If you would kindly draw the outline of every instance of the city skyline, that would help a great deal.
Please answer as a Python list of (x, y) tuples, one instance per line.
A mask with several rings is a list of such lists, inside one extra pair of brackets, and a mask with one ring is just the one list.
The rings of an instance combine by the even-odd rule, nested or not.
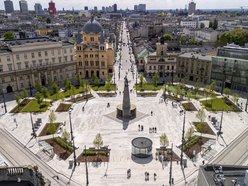
[[(84, 6), (88, 6), (90, 10), (91, 9), (95, 6), (97, 6), (99, 10), (103, 6), (110, 6), (116, 3), (118, 7), (118, 9), (133, 9), (134, 4), (146, 4), (147, 9), (184, 9), (186, 4), (188, 8), (188, 3), (191, 1), (185, 0), (179, 0), (175, 2), (176, 1), (170, 0), (166, 0), (161, 5), (162, 0), (155, 0), (151, 2), (150, 0), (145, 0), (141, 1), (137, 0), (132, 1), (128, 0), (129, 1), (123, 1), (119, 2), (115, 0), (109, 0), (107, 4), (100, 1), (99, 0), (91, 1), (90, 2), (85, 0), (81, 1), (77, 0), (69, 0), (71, 1), (63, 0), (52, 0), (55, 2), (57, 10), (62, 10), (63, 8), (66, 10), (70, 10), (74, 7), (75, 10), (83, 10)], [(204, 0), (194, 0), (195, 3), (196, 1), (196, 9), (240, 9), (241, 6), (247, 7), (248, 5), (247, 1), (245, 0), (230, 1), (220, 0), (217, 2), (214, 0), (209, 0), (207, 4)], [(34, 6), (36, 2), (41, 4), (43, 8), (48, 8), (48, 4), (51, 0), (27, 0), (29, 10), (34, 10)], [(13, 2), (14, 7), (15, 11), (20, 9), (19, 4), (19, 0), (12, 0)], [(0, 5), (0, 9), (4, 11), (4, 3), (3, 1)]]

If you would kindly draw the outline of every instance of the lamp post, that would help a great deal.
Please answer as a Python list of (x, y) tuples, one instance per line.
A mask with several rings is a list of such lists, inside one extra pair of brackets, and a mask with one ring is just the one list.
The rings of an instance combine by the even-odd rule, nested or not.
[(164, 101), (166, 100), (166, 84), (164, 82), (164, 89), (163, 93)]
[(218, 136), (223, 134), (222, 130), (221, 132), (222, 128), (223, 114), (224, 112), (222, 110), (222, 113), (221, 118), (219, 131), (217, 133)]
[[(85, 161), (86, 173), (86, 185), (88, 185), (89, 184), (88, 173), (87, 158), (86, 155), (85, 157)], [(85, 153), (86, 151), (86, 144), (85, 146)]]
[(29, 87), (30, 97), (32, 97), (32, 86), (30, 80), (29, 82)]
[(114, 81), (114, 85), (115, 83), (115, 73), (113, 71)]
[(171, 186), (172, 185), (174, 181), (171, 179), (173, 179), (172, 176), (172, 167), (173, 153), (173, 142), (171, 148), (171, 153), (170, 166), (169, 179), (169, 185)]
[(36, 138), (36, 134), (33, 121), (32, 114), (30, 111), (30, 117), (32, 129), (32, 134), (31, 135)]
[(180, 164), (182, 168), (183, 166), (183, 149), (184, 143), (185, 139), (184, 141), (185, 127), (185, 121), (186, 111), (184, 111), (183, 127), (182, 134), (182, 138), (181, 151)]
[(74, 167), (76, 167), (76, 160), (75, 145), (74, 140), (72, 127), (71, 114), (71, 110), (69, 110), (69, 114), (70, 126), (71, 137), (71, 141), (73, 146), (73, 152), (74, 156), (73, 154), (74, 162)]
[(6, 102), (5, 99), (4, 90), (1, 86), (1, 91), (3, 99), (4, 106), (5, 112), (6, 114), (7, 112)]

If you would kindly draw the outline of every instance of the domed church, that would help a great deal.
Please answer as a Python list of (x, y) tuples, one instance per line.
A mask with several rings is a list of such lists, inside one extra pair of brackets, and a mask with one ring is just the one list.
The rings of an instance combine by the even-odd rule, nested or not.
[(84, 26), (81, 33), (81, 42), (78, 42), (75, 47), (76, 52), (75, 57), (77, 68), (77, 72), (80, 76), (80, 77), (85, 79), (89, 79), (95, 74), (100, 80), (104, 81), (107, 79), (108, 75), (112, 76), (113, 72), (114, 52), (113, 43), (114, 37), (102, 29), (101, 24), (92, 17)]

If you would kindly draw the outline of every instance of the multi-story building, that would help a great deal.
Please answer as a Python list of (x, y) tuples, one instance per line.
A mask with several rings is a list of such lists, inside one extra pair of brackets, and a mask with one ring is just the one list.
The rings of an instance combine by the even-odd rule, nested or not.
[(26, 0), (21, 0), (20, 2), (19, 0), (20, 11), (21, 13), (26, 14), (28, 13), (28, 5)]
[(177, 74), (180, 79), (181, 79), (187, 76), (189, 81), (198, 81), (198, 80), (205, 84), (210, 82), (211, 73), (212, 63), (212, 56), (207, 55), (198, 53), (185, 53), (180, 55), (179, 55), (177, 59)]
[(42, 5), (39, 3), (35, 3), (34, 7), (36, 15), (42, 15), (44, 12), (42, 8)]
[(13, 2), (10, 0), (6, 0), (4, 1), (5, 9), (5, 13), (7, 14), (15, 12), (14, 11)]
[(76, 70), (76, 66), (74, 60), (74, 45), (70, 43), (66, 42), (55, 41), (44, 37), (43, 38), (27, 39), (10, 40), (4, 41), (5, 44), (6, 45), (0, 48), (0, 84), (4, 90), (7, 93), (24, 89), (30, 88), (30, 86), (34, 86), (37, 81), (44, 85), (44, 86), (49, 85), (53, 81), (57, 82), (58, 84), (63, 85), (63, 81), (68, 78), (72, 80), (75, 79)]
[(50, 15), (55, 15), (56, 14), (56, 10), (55, 3), (51, 0), (49, 3), (48, 11)]
[(117, 12), (117, 4), (114, 4), (113, 7), (113, 11), (116, 12)]
[(82, 32), (82, 42), (77, 44), (75, 50), (77, 69), (77, 73), (83, 78), (87, 79), (91, 78), (95, 74), (101, 80), (106, 80), (108, 75), (112, 75), (113, 71), (114, 54), (113, 39), (111, 35), (106, 33), (103, 29), (100, 23), (92, 18), (84, 26)]
[(151, 77), (156, 73), (158, 74), (159, 78), (163, 80), (164, 81), (171, 81), (176, 72), (176, 60), (177, 62), (176, 54), (171, 53), (167, 53), (167, 43), (157, 43), (156, 46), (156, 52), (152, 53), (149, 53), (146, 60), (145, 66), (145, 74), (147, 77)]
[(188, 6), (188, 15), (191, 15), (195, 13), (196, 7), (196, 3), (192, 1), (191, 1)]
[(211, 80), (215, 80), (217, 85), (222, 91), (225, 87), (238, 90), (243, 91), (248, 91), (248, 48), (245, 48), (232, 44), (221, 48), (218, 48), (217, 56), (214, 56), (212, 60), (212, 65)]

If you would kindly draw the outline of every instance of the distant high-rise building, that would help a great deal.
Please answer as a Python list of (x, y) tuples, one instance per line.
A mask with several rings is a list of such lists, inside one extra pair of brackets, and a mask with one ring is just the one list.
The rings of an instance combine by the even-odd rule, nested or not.
[(138, 4), (137, 6), (137, 10), (135, 11), (144, 12), (146, 11), (146, 4)]
[(42, 15), (44, 12), (42, 8), (42, 5), (39, 3), (35, 3), (34, 7), (36, 15), (37, 14), (38, 15)]
[(14, 11), (13, 2), (10, 0), (6, 0), (5, 2), (4, 0), (5, 10), (6, 14), (11, 13), (15, 12)]
[(113, 11), (116, 12), (117, 12), (117, 4), (114, 4), (113, 7)]
[(94, 6), (94, 10), (96, 13), (98, 9), (97, 6)]
[(137, 7), (139, 6), (135, 5), (134, 6), (134, 11), (137, 11), (138, 8)]
[(85, 5), (84, 10), (88, 10), (88, 6), (86, 6)]
[(51, 0), (49, 3), (48, 11), (50, 15), (55, 15), (56, 14), (56, 10), (55, 3)]
[(105, 12), (105, 8), (106, 7), (102, 6), (102, 11)]
[(21, 0), (20, 2), (19, 0), (20, 12), (23, 13), (28, 13), (28, 5), (26, 0)]
[(196, 7), (196, 3), (192, 1), (191, 1), (188, 6), (188, 15), (191, 15), (195, 13)]

